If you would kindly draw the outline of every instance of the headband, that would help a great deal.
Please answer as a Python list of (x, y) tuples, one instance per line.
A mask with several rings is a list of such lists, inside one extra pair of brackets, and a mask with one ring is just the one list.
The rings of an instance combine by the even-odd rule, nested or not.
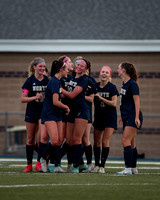
[(63, 62), (66, 62), (69, 58), (70, 57), (65, 57), (63, 60)]
[(34, 65), (36, 66), (41, 63), (45, 62), (45, 60), (43, 59), (39, 59)]
[(66, 64), (65, 62), (64, 62), (61, 68), (64, 68)]
[(80, 61), (84, 63), (85, 63), (87, 69), (87, 66), (88, 68), (86, 61), (82, 59), (77, 60)]
[(101, 69), (102, 70), (103, 68), (107, 69), (110, 73), (110, 77), (111, 75), (111, 68), (107, 66), (103, 66)]
[(75, 60), (74, 65), (80, 60), (77, 60), (79, 59)]

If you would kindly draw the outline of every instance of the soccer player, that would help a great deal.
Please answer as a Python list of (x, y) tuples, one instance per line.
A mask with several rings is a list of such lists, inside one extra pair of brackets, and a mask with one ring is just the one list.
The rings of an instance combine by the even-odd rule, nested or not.
[(133, 64), (129, 63), (120, 63), (117, 70), (118, 71), (118, 75), (122, 78), (123, 82), (120, 94), (120, 105), (121, 117), (119, 121), (121, 123), (123, 123), (123, 133), (122, 142), (124, 150), (124, 154), (125, 168), (122, 172), (117, 172), (118, 175), (125, 175), (138, 174), (138, 171), (136, 167), (137, 159), (136, 138), (137, 129), (140, 129), (142, 124), (142, 113), (140, 110), (140, 105), (139, 88), (137, 82), (137, 73), (135, 68)]
[[(114, 129), (117, 129), (117, 113), (116, 109), (117, 101), (117, 97), (119, 94), (115, 85), (111, 83), (111, 71), (110, 67), (106, 66), (103, 66), (100, 71), (100, 82), (95, 83), (96, 91), (98, 93), (95, 94), (94, 103), (95, 108), (94, 115), (94, 124), (93, 122), (94, 130), (94, 147), (95, 165), (94, 169), (91, 172), (105, 173), (105, 163), (108, 157), (109, 153), (109, 142), (112, 135), (114, 131)], [(102, 146), (102, 153), (101, 150), (101, 144)], [(101, 164), (100, 161), (100, 157), (101, 159)]]
[(88, 86), (88, 76), (86, 75), (86, 71), (89, 70), (89, 76), (90, 74), (90, 63), (84, 59), (79, 59), (81, 60), (78, 60), (75, 66), (75, 75), (72, 80), (71, 79), (67, 87), (67, 90), (62, 89), (62, 94), (71, 100), (71, 111), (68, 117), (67, 127), (66, 132), (66, 139), (68, 144), (70, 144), (70, 147), (73, 146), (73, 165), (72, 172), (75, 173), (79, 173), (79, 168), (80, 160), (82, 156), (82, 138), (84, 134), (85, 129), (86, 129), (89, 117), (89, 111), (85, 98), (85, 93)]
[(61, 145), (63, 141), (62, 126), (62, 109), (64, 109), (66, 113), (66, 115), (68, 115), (70, 111), (69, 107), (61, 102), (61, 85), (60, 80), (63, 76), (67, 76), (68, 72), (68, 68), (66, 67), (66, 63), (54, 60), (52, 64), (51, 73), (51, 77), (52, 77), (49, 82), (46, 90), (44, 102), (41, 117), (42, 123), (44, 123), (46, 127), (50, 140), (47, 146), (44, 150), (43, 155), (40, 160), (41, 164), (41, 168), (43, 172), (47, 172), (47, 167), (46, 160), (48, 155), (53, 160), (55, 160), (55, 168), (53, 172), (56, 173), (62, 173), (65, 171), (60, 167), (61, 155)]
[(39, 57), (37, 57), (30, 63), (29, 68), (29, 76), (22, 87), (23, 91), (22, 95), (21, 96), (21, 102), (23, 103), (27, 103), (26, 111), (25, 116), (25, 120), (27, 132), (26, 152), (27, 160), (27, 166), (24, 171), (25, 172), (31, 172), (32, 170), (32, 160), (36, 137), (36, 133), (38, 126), (40, 127), (41, 131), (45, 131), (45, 127), (39, 123), (42, 109), (44, 96), (45, 94), (45, 90), (47, 86), (48, 82), (48, 77), (44, 75), (43, 74), (45, 70), (46, 65), (45, 60)]
[[(65, 65), (68, 69), (68, 74), (65, 76), (64, 76), (60, 79), (62, 88), (67, 89), (68, 84), (71, 79), (73, 71), (73, 64), (71, 60), (68, 56), (64, 55), (58, 58), (59, 61), (65, 63)], [(67, 143), (66, 142), (65, 140), (64, 142), (66, 135), (66, 129), (67, 119), (68, 115), (66, 115), (65, 110), (62, 110), (62, 125), (63, 129), (62, 136), (62, 141), (63, 143), (61, 147), (61, 158), (67, 153), (68, 149), (69, 148)], [(69, 106), (70, 104), (70, 100), (67, 98), (63, 98), (63, 95), (61, 95), (62, 99), (61, 97), (61, 102), (64, 104)], [(54, 161), (55, 160), (50, 160), (50, 164), (48, 166), (49, 171), (52, 172), (54, 171), (54, 166), (55, 168)]]

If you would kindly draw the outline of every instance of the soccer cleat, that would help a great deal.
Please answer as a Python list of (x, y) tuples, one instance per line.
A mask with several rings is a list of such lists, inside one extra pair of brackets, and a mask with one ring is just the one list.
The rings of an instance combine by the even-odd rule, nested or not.
[(47, 172), (47, 167), (46, 160), (42, 158), (40, 159), (41, 167), (41, 168), (43, 172)]
[(79, 173), (79, 168), (77, 168), (73, 167), (71, 173)]
[(71, 173), (72, 171), (72, 164), (68, 164), (67, 169), (67, 173)]
[(38, 160), (34, 168), (35, 173), (36, 172), (41, 172), (42, 171), (41, 168), (41, 164)]
[(54, 173), (55, 165), (50, 163), (48, 166), (48, 171), (52, 173), (53, 171)]
[(137, 168), (131, 168), (132, 174), (138, 174), (138, 172)]
[(132, 173), (131, 168), (125, 168), (123, 171), (115, 173), (118, 175), (132, 175)]
[(88, 164), (88, 169), (82, 171), (82, 173), (89, 173), (94, 169), (94, 165), (92, 164)]
[(94, 166), (94, 167), (91, 171), (91, 173), (98, 173), (99, 169), (99, 166)]
[(65, 172), (59, 165), (57, 168), (56, 166), (53, 172), (56, 173), (65, 173)]
[(79, 172), (83, 172), (81, 171), (86, 170), (88, 169), (88, 165), (86, 164), (82, 164), (84, 165), (79, 165)]
[(29, 164), (29, 166), (28, 164), (23, 172), (32, 172), (32, 164)]
[(98, 171), (98, 173), (105, 173), (105, 169), (102, 167), (100, 167)]

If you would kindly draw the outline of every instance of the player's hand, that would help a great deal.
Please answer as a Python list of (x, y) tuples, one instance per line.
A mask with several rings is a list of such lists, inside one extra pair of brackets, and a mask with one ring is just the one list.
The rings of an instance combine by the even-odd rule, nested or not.
[(42, 99), (43, 98), (43, 94), (41, 93), (37, 93), (36, 95), (36, 99)]
[(119, 125), (123, 125), (123, 121), (121, 117), (120, 117), (118, 121)]
[(68, 115), (70, 111), (70, 108), (67, 106), (65, 110), (66, 111), (66, 115)]
[(137, 119), (136, 117), (135, 122), (135, 123), (138, 129), (140, 127), (141, 123), (138, 117)]

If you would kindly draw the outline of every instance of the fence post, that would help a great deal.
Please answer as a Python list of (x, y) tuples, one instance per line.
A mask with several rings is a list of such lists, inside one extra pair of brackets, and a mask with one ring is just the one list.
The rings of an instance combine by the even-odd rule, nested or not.
[(8, 126), (8, 112), (5, 112), (5, 125), (4, 130), (5, 128), (4, 132), (5, 130), (5, 142), (4, 153), (7, 153), (8, 145), (9, 147), (8, 143), (9, 139), (8, 141), (8, 134), (7, 130)]

